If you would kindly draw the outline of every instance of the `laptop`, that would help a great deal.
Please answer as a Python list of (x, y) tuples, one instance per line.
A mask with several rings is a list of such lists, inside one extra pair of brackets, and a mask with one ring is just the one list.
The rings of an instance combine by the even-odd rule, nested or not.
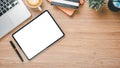
[(13, 29), (24, 21), (31, 16), (30, 12), (28, 10), (22, 1), (23, 0), (0, 0), (0, 39), (8, 33)]

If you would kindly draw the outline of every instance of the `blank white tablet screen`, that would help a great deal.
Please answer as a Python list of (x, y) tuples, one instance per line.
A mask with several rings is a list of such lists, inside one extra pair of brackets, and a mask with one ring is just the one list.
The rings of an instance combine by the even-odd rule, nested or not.
[(22, 49), (25, 54), (29, 60), (30, 59), (32, 58), (43, 50), (54, 42), (60, 38), (64, 35), (63, 33), (56, 24), (54, 20), (52, 18), (46, 10), (44, 13), (30, 23), (21, 29), (17, 32), (13, 34), (13, 37), (17, 42)]

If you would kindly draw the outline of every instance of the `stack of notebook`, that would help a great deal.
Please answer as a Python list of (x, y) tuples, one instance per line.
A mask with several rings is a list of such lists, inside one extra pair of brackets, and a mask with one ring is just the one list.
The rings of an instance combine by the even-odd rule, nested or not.
[(57, 6), (68, 7), (66, 8), (78, 9), (80, 2), (79, 0), (52, 0), (51, 4)]
[(78, 9), (80, 4), (84, 4), (84, 0), (47, 0), (52, 3), (51, 4), (57, 7), (65, 13), (70, 16), (72, 16), (77, 9)]

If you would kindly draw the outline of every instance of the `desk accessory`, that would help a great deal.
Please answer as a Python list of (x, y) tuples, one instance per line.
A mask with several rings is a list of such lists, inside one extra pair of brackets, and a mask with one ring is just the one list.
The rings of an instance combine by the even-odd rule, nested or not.
[(54, 19), (49, 12), (49, 11), (46, 10), (34, 19), (24, 26), (12, 35), (12, 36), (22, 50), (25, 55), (26, 56), (28, 60), (30, 60), (34, 57), (40, 53), (48, 47), (50, 46), (60, 39), (64, 36), (64, 33), (63, 32)]
[[(71, 8), (62, 7), (60, 6), (54, 6), (56, 7), (65, 13), (70, 16), (72, 16), (76, 10)], [(86, 0), (80, 0), (80, 4), (83, 5), (85, 1)], [(51, 3), (51, 0), (49, 0), (47, 1)]]
[(98, 10), (105, 4), (105, 0), (87, 0), (88, 3), (90, 8), (97, 10)]
[(80, 2), (79, 0), (52, 0), (51, 4), (56, 6), (60, 6), (69, 8), (78, 9)]
[(26, 5), (31, 8), (38, 8), (41, 12), (42, 10), (43, 9), (39, 6), (41, 6), (43, 1), (41, 0), (25, 0)]
[(120, 0), (109, 0), (108, 3), (108, 8), (112, 11), (116, 12), (120, 11)]
[(13, 42), (11, 41), (9, 41), (11, 45), (20, 59), (21, 59), (22, 63), (23, 62), (25, 61), (23, 60), (22, 57), (16, 48)]
[[(72, 16), (76, 10), (74, 9), (64, 7), (58, 6), (56, 6), (56, 7), (65, 13), (70, 16)], [(51, 4), (51, 0), (47, 0), (50, 2)]]

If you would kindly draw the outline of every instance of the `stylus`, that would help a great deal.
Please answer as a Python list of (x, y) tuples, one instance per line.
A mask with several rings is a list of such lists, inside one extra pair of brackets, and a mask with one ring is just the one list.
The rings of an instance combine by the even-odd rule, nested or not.
[(10, 43), (13, 48), (18, 56), (21, 60), (23, 62), (24, 61), (21, 56), (17, 49), (16, 48), (13, 42), (11, 40)]

